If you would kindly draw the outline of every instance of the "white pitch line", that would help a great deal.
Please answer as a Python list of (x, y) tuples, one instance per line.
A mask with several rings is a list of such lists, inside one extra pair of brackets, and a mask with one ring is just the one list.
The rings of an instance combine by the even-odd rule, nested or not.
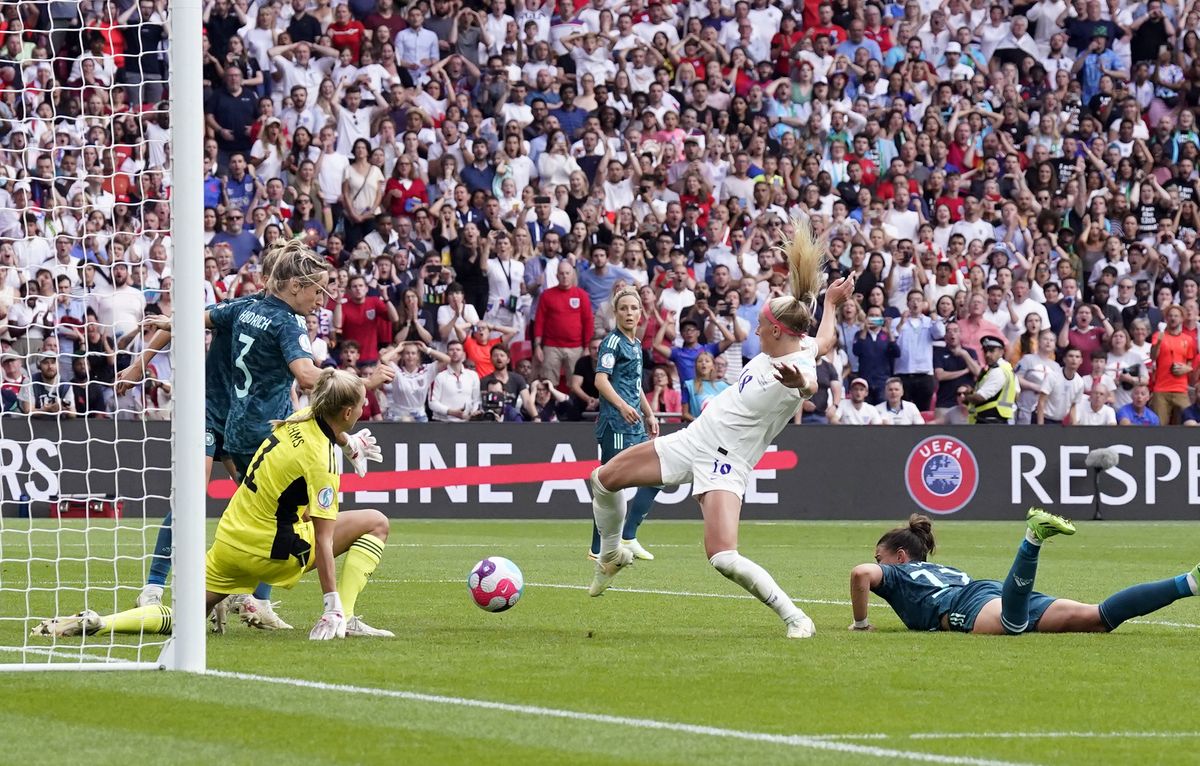
[(577, 721), (638, 729), (666, 731), (695, 735), (779, 745), (795, 748), (836, 752), (874, 758), (899, 759), (919, 762), (973, 766), (1020, 766), (1014, 762), (903, 750), (833, 741), (816, 736), (775, 734), (595, 713), (407, 691), (320, 682), (301, 679), (266, 676), (224, 671), (208, 671), (209, 676), (323, 691), (328, 691), (448, 706), (490, 710), (519, 715)]
[(1113, 731), (1108, 732), (1076, 731), (1032, 732), (1009, 732), (915, 733), (907, 735), (907, 739), (916, 740), (990, 739), (1066, 739), (1077, 738), (1081, 739), (1126, 738), (1193, 738), (1200, 737), (1200, 732)]
[(1084, 731), (1057, 731), (1043, 732), (1032, 731), (1028, 732), (923, 732), (903, 734), (872, 733), (816, 735), (815, 739), (835, 741), (842, 740), (946, 740), (982, 739), (1177, 739), (1200, 738), (1200, 731), (1167, 732), (1163, 731), (1114, 731), (1106, 732)]
[[(746, 594), (733, 594), (675, 591), (652, 589), (624, 588), (611, 587), (608, 591), (640, 594), (706, 598), (757, 600), (753, 596)], [(793, 603), (847, 606), (851, 605), (851, 601), (841, 600), (817, 599), (792, 599)], [(533, 587), (557, 589), (586, 590), (587, 586), (570, 584), (541, 583), (531, 582), (527, 584)]]

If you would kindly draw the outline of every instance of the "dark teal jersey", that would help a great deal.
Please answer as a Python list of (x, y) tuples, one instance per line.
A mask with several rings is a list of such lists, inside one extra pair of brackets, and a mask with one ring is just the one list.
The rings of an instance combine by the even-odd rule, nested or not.
[(969, 576), (957, 569), (928, 562), (912, 562), (898, 565), (881, 565), (884, 579), (874, 592), (888, 602), (901, 620), (910, 630), (939, 631), (941, 616), (950, 610), (956, 597), (964, 587), (973, 582)]
[[(224, 433), (233, 384), (230, 335), (226, 330), (214, 326), (205, 361), (206, 387), (206, 429), (220, 434)], [(210, 312), (225, 306), (245, 307), (261, 300), (261, 293), (224, 302), (207, 308)]]
[[(607, 335), (600, 346), (595, 372), (608, 374), (610, 382), (621, 399), (640, 413), (640, 397), (642, 393), (642, 345), (637, 339), (631, 340), (619, 331), (613, 331)], [(635, 424), (628, 423), (614, 406), (601, 396), (596, 427), (596, 434), (611, 433), (638, 434), (644, 433), (644, 425), (641, 419)]]
[(253, 454), (271, 432), (270, 420), (286, 418), (291, 409), (290, 387), (294, 379), (287, 365), (298, 359), (311, 359), (311, 346), (307, 335), (305, 318), (298, 315), (284, 302), (271, 295), (252, 305), (221, 305), (210, 313), (214, 326), (228, 332), (231, 364), (230, 385), (232, 395), (225, 424), (225, 449), (231, 453)]

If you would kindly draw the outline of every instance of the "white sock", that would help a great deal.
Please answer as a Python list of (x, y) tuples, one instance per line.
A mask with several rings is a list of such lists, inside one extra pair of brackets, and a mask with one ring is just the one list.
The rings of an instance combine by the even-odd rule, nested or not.
[(789, 597), (777, 584), (764, 568), (733, 550), (717, 552), (710, 559), (710, 563), (722, 574), (742, 587), (775, 611), (785, 622), (796, 617), (803, 616), (803, 612), (794, 605)]
[(1040, 547), (1042, 543), (1036, 536), (1031, 529), (1027, 529), (1025, 533), (1025, 540), (1031, 544), (1035, 546)]
[(599, 468), (592, 473), (590, 482), (593, 494), (593, 513), (596, 525), (600, 535), (600, 556), (616, 550), (620, 542), (626, 514), (626, 501), (622, 491), (611, 492), (602, 485), (598, 477)]
[(1190, 572), (1185, 576), (1194, 596), (1200, 595), (1200, 583), (1198, 583), (1194, 573)]

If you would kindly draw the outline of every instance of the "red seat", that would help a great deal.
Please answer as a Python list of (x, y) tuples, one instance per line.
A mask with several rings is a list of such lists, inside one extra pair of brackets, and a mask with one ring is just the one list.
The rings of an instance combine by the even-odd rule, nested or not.
[(515, 365), (519, 361), (523, 359), (532, 359), (532, 346), (530, 341), (513, 342), (510, 346), (510, 351), (511, 363)]

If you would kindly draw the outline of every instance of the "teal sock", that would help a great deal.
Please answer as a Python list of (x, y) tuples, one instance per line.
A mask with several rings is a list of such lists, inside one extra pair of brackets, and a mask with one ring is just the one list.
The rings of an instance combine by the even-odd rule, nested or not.
[(1001, 601), (1001, 623), (1007, 634), (1022, 634), (1028, 627), (1028, 607), (1037, 569), (1040, 547), (1031, 543), (1023, 539), (1009, 573), (1003, 583)]
[(156, 541), (147, 579), (147, 585), (165, 586), (171, 569), (173, 538), (173, 527), (172, 514), (168, 512), (161, 524), (157, 534)]
[(639, 527), (653, 507), (654, 501), (661, 488), (657, 487), (642, 487), (637, 490), (630, 504), (623, 531), (623, 539), (630, 540), (636, 539)]
[(1099, 605), (1100, 617), (1109, 631), (1114, 630), (1125, 621), (1154, 612), (1182, 598), (1194, 596), (1186, 574), (1159, 581), (1136, 585), (1125, 589), (1109, 597)]
[(272, 586), (269, 584), (260, 582), (253, 592), (254, 597), (260, 600), (269, 600), (272, 592)]

